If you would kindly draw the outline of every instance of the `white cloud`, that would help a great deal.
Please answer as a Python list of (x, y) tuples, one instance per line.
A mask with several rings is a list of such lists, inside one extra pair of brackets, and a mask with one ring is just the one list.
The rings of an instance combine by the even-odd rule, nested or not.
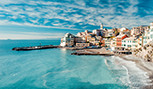
[[(119, 27), (124, 26), (130, 28), (135, 25), (143, 24), (147, 24), (153, 21), (151, 19), (153, 16), (146, 16), (142, 17), (136, 16), (133, 14), (138, 12), (138, 8), (136, 5), (139, 3), (138, 0), (132, 0), (128, 1), (120, 0), (113, 1), (115, 0), (109, 0), (108, 3), (109, 3), (107, 8), (103, 6), (105, 5), (104, 4), (100, 4), (100, 0), (96, 0), (89, 2), (93, 4), (93, 5), (97, 5), (97, 7), (87, 6), (85, 0), (80, 1), (76, 0), (73, 1), (76, 3), (72, 3), (64, 2), (66, 3), (60, 2), (44, 1), (40, 1), (16, 0), (17, 1), (9, 0), (2, 0), (0, 4), (1, 4), (0, 10), (5, 11), (5, 13), (11, 14), (10, 18), (27, 18), (34, 23), (24, 22), (26, 23), (21, 23), (10, 21), (7, 18), (7, 22), (5, 19), (4, 22), (0, 21), (0, 25), (6, 25), (10, 24), (21, 25), (31, 26), (38, 27), (57, 28), (66, 29), (78, 29), (72, 27), (78, 27), (73, 25), (76, 23), (82, 23), (87, 25), (94, 25), (98, 26), (100, 23), (104, 23), (106, 27)], [(17, 4), (23, 3), (27, 5), (21, 6), (22, 5), (6, 7), (2, 5), (11, 4), (9, 3), (19, 3)], [(51, 19), (60, 19), (64, 21), (69, 21), (66, 26), (66, 24), (57, 20), (59, 22), (52, 22), (48, 21)], [(39, 23), (38, 20), (44, 18), (45, 18), (44, 24), (38, 25), (34, 24), (36, 23)], [(118, 5), (118, 2), (126, 3), (130, 3), (126, 7), (123, 5)], [(53, 23), (54, 26), (46, 26), (45, 24), (49, 22), (52, 23)], [(123, 12), (120, 10), (118, 10), (118, 7), (122, 9), (125, 12)], [(31, 20), (30, 18), (36, 18), (35, 20)], [(150, 12), (146, 11), (148, 14), (152, 12)], [(79, 9), (79, 13), (75, 13), (78, 11)], [(42, 5), (42, 7), (38, 7), (41, 5)], [(72, 13), (73, 11), (73, 14), (69, 14)], [(23, 14), (25, 15), (20, 15)], [(121, 15), (116, 15), (119, 14)]]

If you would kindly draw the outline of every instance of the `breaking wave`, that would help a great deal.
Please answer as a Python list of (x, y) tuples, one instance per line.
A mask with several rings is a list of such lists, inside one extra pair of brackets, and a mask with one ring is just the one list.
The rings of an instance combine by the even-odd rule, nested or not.
[(115, 74), (114, 76), (120, 75), (118, 77), (119, 79), (117, 80), (120, 80), (124, 85), (128, 85), (129, 87), (133, 89), (142, 87), (146, 85), (147, 85), (151, 84), (148, 82), (152, 81), (150, 80), (148, 75), (146, 74), (148, 73), (142, 70), (138, 67), (136, 66), (135, 62), (129, 61), (127, 61), (119, 57), (113, 56), (110, 58), (106, 58), (105, 61), (106, 67), (107, 65), (110, 70), (111, 71), (115, 71), (117, 72), (113, 74)]

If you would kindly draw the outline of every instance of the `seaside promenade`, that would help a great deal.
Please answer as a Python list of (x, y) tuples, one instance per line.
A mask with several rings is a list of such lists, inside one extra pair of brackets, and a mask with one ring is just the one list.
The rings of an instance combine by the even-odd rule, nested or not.
[(106, 50), (106, 48), (102, 48), (98, 49), (88, 49), (78, 50), (75, 52), (70, 54), (73, 55), (97, 55), (110, 56), (114, 55), (114, 52), (109, 50)]

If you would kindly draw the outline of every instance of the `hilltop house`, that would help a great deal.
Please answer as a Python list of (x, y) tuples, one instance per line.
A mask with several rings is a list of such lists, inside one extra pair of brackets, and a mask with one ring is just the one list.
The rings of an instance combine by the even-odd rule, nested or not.
[(69, 33), (66, 33), (64, 37), (61, 39), (61, 43), (60, 45), (64, 47), (71, 47), (75, 46), (80, 47), (86, 47), (90, 45), (90, 46), (92, 45), (97, 46), (101, 45), (102, 46), (120, 49), (120, 48), (133, 49), (141, 47), (147, 44), (151, 41), (153, 41), (153, 22), (149, 24), (151, 25), (149, 26), (143, 26), (135, 27), (130, 30), (126, 28), (122, 28), (118, 29), (119, 28), (109, 29), (104, 28), (103, 30), (103, 26), (101, 23), (100, 29), (94, 30), (92, 32), (87, 30), (83, 31), (85, 32), (80, 32), (75, 36)]
[(123, 35), (124, 34), (128, 36), (129, 37), (131, 33), (129, 29), (123, 27), (123, 28), (120, 29), (120, 35)]
[(139, 35), (144, 33), (146, 29), (147, 31), (148, 27), (149, 26), (141, 26), (137, 27), (133, 27), (131, 30), (132, 35)]

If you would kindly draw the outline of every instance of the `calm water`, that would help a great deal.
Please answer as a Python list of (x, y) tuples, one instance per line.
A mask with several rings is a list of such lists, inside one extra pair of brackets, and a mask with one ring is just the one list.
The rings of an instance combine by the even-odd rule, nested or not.
[[(115, 60), (121, 60), (120, 58), (114, 57), (92, 56), (77, 56), (71, 55), (69, 54), (73, 51), (62, 49), (47, 49), (43, 50), (25, 51), (14, 51), (10, 50), (14, 47), (25, 46), (30, 46), (39, 45), (39, 43), (42, 43), (43, 45), (47, 45), (51, 44), (56, 45), (60, 44), (60, 40), (5, 40), (7, 41), (2, 40), (1, 42), (0, 40), (0, 89), (125, 89), (135, 87), (139, 87), (142, 85), (140, 79), (133, 75), (137, 75), (131, 72), (131, 75), (130, 77), (129, 72), (127, 72), (127, 68), (120, 63)], [(140, 75), (144, 75), (142, 73), (140, 70)], [(132, 75), (133, 78), (131, 78)]]

